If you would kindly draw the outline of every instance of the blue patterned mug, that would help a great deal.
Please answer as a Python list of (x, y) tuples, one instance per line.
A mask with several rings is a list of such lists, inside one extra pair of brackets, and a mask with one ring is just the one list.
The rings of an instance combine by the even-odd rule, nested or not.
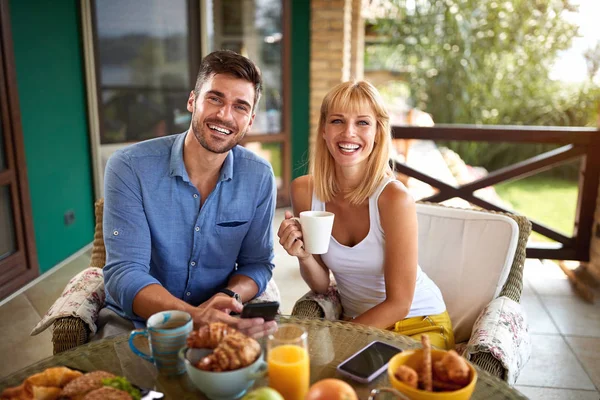
[[(186, 370), (184, 363), (178, 357), (178, 353), (180, 349), (186, 346), (186, 340), (188, 336), (193, 329), (193, 320), (189, 313), (181, 311), (163, 311), (153, 315), (146, 321), (147, 329), (138, 329), (131, 331), (129, 338), (129, 345), (133, 353), (151, 362), (155, 365), (159, 372), (168, 375), (176, 375), (183, 374)], [(134, 343), (134, 339), (137, 335), (147, 337), (152, 355), (149, 355), (139, 350)]]

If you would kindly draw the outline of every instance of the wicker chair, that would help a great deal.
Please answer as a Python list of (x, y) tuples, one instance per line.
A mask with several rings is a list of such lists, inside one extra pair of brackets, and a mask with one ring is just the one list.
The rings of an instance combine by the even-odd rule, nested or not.
[[(510, 265), (510, 270), (503, 286), (498, 296), (506, 296), (519, 304), (523, 287), (523, 270), (526, 257), (526, 244), (531, 231), (531, 224), (527, 218), (523, 216), (505, 213), (500, 213), (483, 210), (468, 210), (480, 213), (488, 213), (507, 216), (516, 222), (518, 229), (518, 236), (513, 258), (511, 254), (507, 254), (507, 263), (512, 257), (512, 265)], [(309, 293), (296, 303), (291, 314), (298, 317), (317, 318), (324, 318), (323, 301), (327, 301), (327, 297), (320, 296), (318, 301), (312, 299), (313, 294)], [(506, 371), (500, 362), (489, 353), (478, 353), (470, 359), (471, 361), (480, 368), (502, 379), (506, 379)], [(425, 247), (428, 245), (420, 238), (419, 242), (421, 247)], [(435, 207), (443, 207), (447, 210), (453, 209), (435, 203)], [(419, 203), (427, 206), (431, 206), (434, 204), (428, 203)], [(423, 265), (422, 266), (426, 273), (430, 274)], [(419, 215), (419, 206), (418, 204), (417, 212)], [(421, 261), (421, 248), (420, 250), (420, 263)], [(444, 295), (444, 289), (440, 286)], [(427, 248), (423, 250), (427, 253)], [(477, 313), (482, 310), (476, 310)]]
[[(68, 350), (88, 342), (90, 338), (90, 330), (87, 324), (80, 318), (70, 316), (56, 319), (53, 325), (52, 334), (53, 350), (55, 354)], [(106, 262), (106, 251), (103, 239), (103, 219), (104, 199), (100, 198), (95, 204), (95, 229), (90, 266), (102, 269)], [(274, 280), (272, 278), (264, 293), (257, 298), (253, 299), (250, 303), (270, 301), (275, 300), (280, 301), (279, 291)]]
[[(53, 325), (52, 334), (53, 349), (54, 355), (85, 343), (89, 340), (90, 331), (87, 325), (80, 319), (76, 317), (64, 317), (56, 320)], [(90, 266), (102, 269), (106, 262), (106, 252), (103, 239), (103, 215), (104, 199), (101, 198), (95, 202), (95, 229)]]

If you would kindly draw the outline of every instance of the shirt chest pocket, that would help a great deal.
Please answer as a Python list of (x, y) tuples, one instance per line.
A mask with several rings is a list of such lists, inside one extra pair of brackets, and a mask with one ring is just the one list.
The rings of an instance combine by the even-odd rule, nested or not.
[(220, 248), (220, 252), (222, 259), (222, 263), (226, 265), (235, 263), (241, 248), (242, 243), (248, 231), (250, 224), (248, 220), (238, 219), (234, 220), (230, 220), (217, 222), (215, 227), (216, 235), (218, 242), (217, 244)]

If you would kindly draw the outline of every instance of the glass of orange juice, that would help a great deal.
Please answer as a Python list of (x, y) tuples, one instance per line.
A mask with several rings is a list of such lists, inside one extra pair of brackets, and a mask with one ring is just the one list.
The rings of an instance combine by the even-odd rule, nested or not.
[(308, 350), (307, 333), (303, 327), (293, 324), (283, 324), (279, 326), (277, 331), (269, 336), (267, 343), (267, 360), (268, 366), (269, 386), (276, 390), (287, 400), (303, 400), (308, 392), (310, 381), (310, 371)]

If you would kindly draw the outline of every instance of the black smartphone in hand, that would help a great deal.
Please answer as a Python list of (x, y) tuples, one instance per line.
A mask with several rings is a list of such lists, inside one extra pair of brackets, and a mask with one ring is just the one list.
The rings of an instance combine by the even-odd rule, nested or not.
[(280, 306), (280, 302), (274, 301), (273, 302), (253, 303), (249, 303), (244, 306), (241, 314), (241, 318), (255, 318), (259, 317), (264, 319), (265, 321), (269, 321), (274, 320), (275, 316), (276, 316)]

